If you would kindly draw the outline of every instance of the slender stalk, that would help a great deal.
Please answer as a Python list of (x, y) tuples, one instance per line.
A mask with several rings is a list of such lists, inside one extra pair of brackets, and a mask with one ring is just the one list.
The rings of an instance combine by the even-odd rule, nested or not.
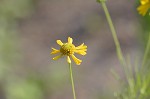
[(71, 63), (69, 63), (70, 75), (71, 80), (70, 78), (72, 86), (73, 97), (75, 97), (72, 99), (76, 99), (75, 88), (74, 87), (74, 83), (73, 76)]
[(147, 60), (149, 49), (150, 51), (150, 32), (149, 34), (148, 41), (146, 47), (144, 55), (142, 62), (142, 68), (144, 66)]
[(103, 1), (101, 1), (102, 6), (104, 10), (108, 23), (110, 27), (110, 29), (112, 33), (113, 38), (116, 46), (117, 55), (122, 65), (125, 65), (125, 63), (124, 59), (120, 45), (119, 40), (118, 40), (116, 32), (112, 21), (110, 16), (109, 12), (105, 3), (105, 0)]
[(122, 65), (121, 65), (123, 69), (125, 74), (128, 81), (129, 83), (130, 78), (128, 69), (126, 67), (127, 64), (126, 63), (124, 59), (124, 58), (120, 45), (117, 35), (116, 31), (114, 26), (110, 15), (105, 2), (107, 1), (105, 0), (99, 0), (102, 6), (106, 16), (110, 29), (111, 30), (114, 41), (116, 48), (117, 55), (119, 60)]

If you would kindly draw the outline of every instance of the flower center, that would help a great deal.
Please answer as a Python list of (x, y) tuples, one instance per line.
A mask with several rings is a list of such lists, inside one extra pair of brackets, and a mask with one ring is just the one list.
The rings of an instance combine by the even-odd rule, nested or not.
[(69, 55), (67, 56), (74, 54), (75, 46), (74, 45), (69, 43), (66, 43), (62, 45), (60, 49), (60, 52), (64, 55)]

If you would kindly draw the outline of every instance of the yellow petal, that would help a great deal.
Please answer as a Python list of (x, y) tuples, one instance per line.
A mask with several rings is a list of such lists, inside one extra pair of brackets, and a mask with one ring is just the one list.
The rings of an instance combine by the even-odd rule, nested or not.
[(62, 46), (63, 44), (61, 40), (58, 40), (56, 41), (58, 45)]
[(52, 48), (52, 50), (51, 54), (56, 54), (60, 52), (61, 51), (54, 48)]
[(142, 15), (145, 16), (147, 12), (150, 7), (150, 3), (144, 5), (142, 5), (137, 8), (137, 10), (140, 12), (138, 13)]
[(67, 56), (67, 62), (70, 63), (71, 63), (71, 60), (69, 56)]
[(86, 44), (85, 46), (83, 42), (82, 44), (76, 47), (76, 49), (86, 49), (87, 48)]
[(83, 51), (87, 51), (87, 49), (82, 49)]
[(141, 4), (143, 5), (149, 2), (149, 0), (141, 0)]
[(83, 50), (75, 50), (75, 52), (82, 55), (86, 55), (87, 53)]
[(68, 37), (68, 43), (71, 43), (72, 45), (73, 39), (72, 38)]
[(82, 44), (76, 47), (76, 49), (80, 49), (84, 44), (83, 42)]
[(53, 60), (56, 60), (60, 58), (61, 56), (62, 58), (62, 54), (60, 55), (59, 55), (53, 58)]
[(79, 49), (87, 49), (87, 47), (88, 46), (84, 45)]
[(73, 55), (71, 55), (76, 64), (79, 65), (81, 64), (82, 60), (81, 60), (77, 58)]

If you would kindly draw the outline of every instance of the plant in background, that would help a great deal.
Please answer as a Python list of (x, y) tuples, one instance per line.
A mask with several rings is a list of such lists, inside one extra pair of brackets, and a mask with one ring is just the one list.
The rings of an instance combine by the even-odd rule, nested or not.
[(119, 41), (117, 37), (117, 34), (112, 21), (108, 10), (106, 4), (105, 5), (106, 0), (97, 0), (97, 2), (99, 2), (102, 6), (106, 16), (110, 29), (111, 30), (115, 45), (116, 45), (116, 49), (118, 57), (122, 65), (124, 66), (125, 64), (124, 56), (123, 56)]
[(75, 89), (74, 86), (73, 75), (72, 70), (71, 61), (70, 57), (72, 57), (76, 64), (79, 65), (81, 64), (82, 60), (79, 59), (74, 56), (75, 53), (82, 55), (86, 55), (87, 48), (86, 44), (85, 46), (83, 42), (81, 45), (80, 45), (76, 47), (74, 46), (76, 45), (72, 44), (73, 40), (72, 38), (68, 37), (68, 42), (66, 43), (62, 43), (62, 41), (60, 40), (55, 41), (57, 42), (57, 44), (61, 46), (59, 50), (58, 50), (54, 48), (52, 48), (52, 50), (51, 54), (56, 54), (60, 53), (61, 54), (53, 58), (53, 60), (56, 60), (60, 58), (61, 57), (66, 55), (67, 57), (67, 61), (69, 64), (70, 75), (71, 79), (72, 87), (73, 95), (74, 99), (76, 99)]
[[(0, 95), (0, 99), (3, 99), (5, 96), (5, 99), (43, 99), (43, 93), (40, 87), (40, 83), (39, 85), (37, 81), (30, 82), (28, 78), (24, 77), (20, 78), (20, 74), (19, 76), (16, 70), (19, 66), (20, 68), (20, 59), (22, 55), (21, 54), (19, 46), (20, 44), (20, 40), (18, 30), (17, 32), (18, 19), (21, 19), (29, 15), (31, 11), (33, 11), (32, 7), (33, 7), (34, 0), (1, 0), (0, 3), (0, 86), (4, 86), (1, 89)], [(4, 97), (1, 96), (5, 95), (4, 96)]]
[[(106, 0), (97, 0), (102, 6), (104, 10), (106, 17), (110, 27), (112, 34), (116, 47), (117, 54), (120, 62), (124, 71), (125, 77), (126, 77), (126, 81), (124, 81), (120, 82), (122, 86), (122, 90), (116, 93), (115, 95), (117, 98), (118, 99), (149, 99), (150, 95), (150, 76), (149, 72), (150, 68), (148, 66), (147, 68), (148, 53), (150, 49), (150, 34), (149, 36), (145, 51), (142, 62), (141, 64), (137, 62), (132, 66), (130, 61), (130, 57), (127, 58), (127, 61), (125, 61), (125, 59), (122, 53), (122, 52), (116, 32), (113, 24), (108, 10), (106, 4), (105, 5)], [(141, 15), (142, 13), (143, 17), (147, 12), (150, 7), (150, 1), (148, 0), (141, 0), (141, 7), (140, 5), (137, 9)]]
[(1, 76), (6, 75), (3, 73), (6, 73), (11, 68), (16, 65), (18, 60), (19, 60), (20, 56), (19, 49), (18, 51), (19, 46), (17, 28), (17, 20), (15, 19), (20, 19), (28, 15), (31, 10), (32, 6), (32, 0), (1, 0), (0, 3), (0, 79), (1, 77)]

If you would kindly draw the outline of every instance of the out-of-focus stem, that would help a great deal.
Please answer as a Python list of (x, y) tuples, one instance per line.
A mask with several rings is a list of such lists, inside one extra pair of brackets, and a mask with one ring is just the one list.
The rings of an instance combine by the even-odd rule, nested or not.
[(122, 65), (125, 65), (125, 61), (124, 58), (120, 45), (119, 40), (118, 40), (116, 32), (113, 24), (110, 16), (109, 12), (105, 3), (105, 1), (102, 1), (101, 3), (105, 13), (108, 23), (110, 27), (110, 31), (111, 30), (114, 41), (115, 42), (117, 55)]

